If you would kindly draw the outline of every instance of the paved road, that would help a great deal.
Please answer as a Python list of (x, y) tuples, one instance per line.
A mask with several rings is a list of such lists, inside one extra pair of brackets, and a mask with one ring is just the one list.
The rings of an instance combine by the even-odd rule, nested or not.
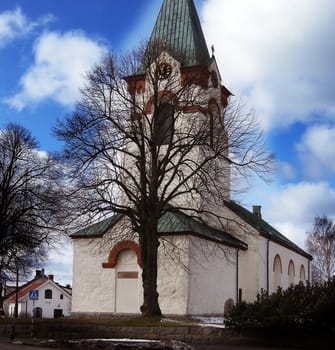
[[(45, 348), (30, 346), (23, 345), (18, 343), (12, 343), (1, 341), (0, 342), (0, 349), (3, 350), (50, 350), (50, 348)], [(60, 350), (67, 350), (65, 349), (57, 349)]]
[(262, 347), (247, 346), (231, 345), (201, 345), (203, 346), (199, 346), (195, 347), (195, 349), (200, 350), (293, 350), (291, 349), (276, 348)]

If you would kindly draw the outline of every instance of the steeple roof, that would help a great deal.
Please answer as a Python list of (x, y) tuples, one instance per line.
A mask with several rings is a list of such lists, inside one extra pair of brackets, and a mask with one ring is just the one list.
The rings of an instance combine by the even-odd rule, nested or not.
[(210, 59), (207, 45), (202, 30), (197, 12), (193, 0), (164, 0), (150, 38), (148, 47), (156, 45), (162, 45), (166, 46), (166, 50), (172, 54), (177, 54), (180, 59), (183, 66), (186, 67), (200, 65), (207, 65)]

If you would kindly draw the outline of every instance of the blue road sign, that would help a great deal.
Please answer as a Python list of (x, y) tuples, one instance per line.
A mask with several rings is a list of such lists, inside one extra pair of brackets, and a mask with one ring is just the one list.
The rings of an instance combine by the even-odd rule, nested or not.
[(39, 290), (30, 290), (29, 293), (29, 299), (32, 300), (38, 300), (39, 298)]

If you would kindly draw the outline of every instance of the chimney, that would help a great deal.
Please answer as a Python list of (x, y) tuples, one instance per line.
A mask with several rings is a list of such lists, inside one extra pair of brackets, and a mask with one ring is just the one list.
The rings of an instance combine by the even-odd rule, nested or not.
[(42, 278), (42, 271), (40, 270), (36, 270), (35, 276), (35, 280), (36, 279)]
[(261, 212), (261, 206), (257, 205), (255, 205), (251, 208), (253, 208), (253, 215), (258, 216), (256, 217), (260, 218), (262, 217)]
[(54, 275), (50, 275), (52, 274), (48, 275), (48, 280), (49, 280), (53, 281), (54, 279)]

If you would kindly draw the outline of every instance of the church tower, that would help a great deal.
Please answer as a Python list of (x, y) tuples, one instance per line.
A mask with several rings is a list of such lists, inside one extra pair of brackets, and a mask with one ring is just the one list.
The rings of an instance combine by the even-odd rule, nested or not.
[[(138, 74), (126, 78), (129, 92), (138, 107), (133, 109), (133, 120), (146, 116), (149, 122), (156, 119), (151, 129), (155, 130), (158, 135), (154, 136), (160, 147), (160, 154), (171, 150), (171, 139), (178, 139), (189, 140), (189, 145), (195, 140), (194, 134), (200, 139), (203, 134), (204, 140), (196, 145), (190, 152), (193, 158), (198, 163), (214, 149), (213, 142), (218, 129), (224, 122), (224, 111), (228, 103), (228, 99), (231, 94), (222, 84), (221, 77), (214, 54), (214, 47), (210, 55), (193, 0), (164, 0), (149, 40), (146, 49)], [(220, 195), (226, 199), (230, 199), (230, 172), (229, 165), (211, 161), (208, 171), (217, 171), (216, 181), (223, 184)], [(217, 186), (213, 183), (195, 189), (196, 195), (186, 195), (187, 199), (185, 205), (196, 203), (198, 207), (210, 202), (217, 202), (218, 208), (213, 203), (209, 205), (208, 210), (218, 210), (222, 202), (206, 198), (206, 193), (209, 193), (208, 186)], [(189, 164), (185, 163), (183, 178), (187, 177)], [(188, 185), (190, 194), (197, 185), (195, 179), (193, 185)], [(226, 142), (226, 151), (228, 156), (228, 142)], [(196, 132), (190, 128), (199, 128)], [(177, 117), (170, 117), (173, 112)], [(193, 138), (188, 137), (193, 133)]]

